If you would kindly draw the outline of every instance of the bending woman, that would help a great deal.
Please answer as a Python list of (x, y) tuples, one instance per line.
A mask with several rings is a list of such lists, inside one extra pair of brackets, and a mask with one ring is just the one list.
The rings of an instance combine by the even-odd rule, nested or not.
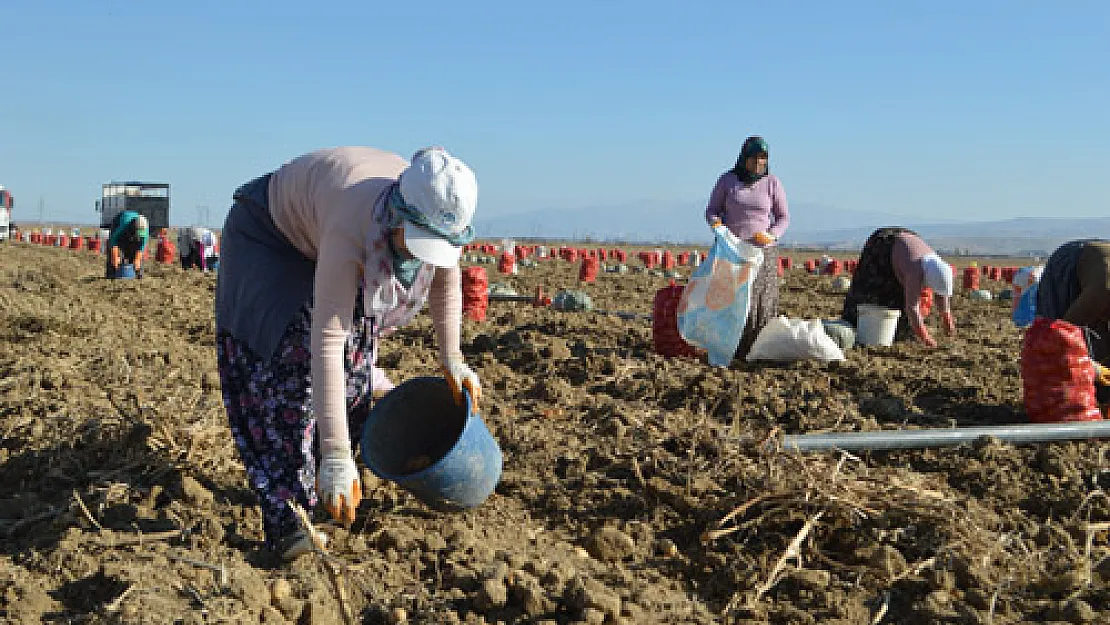
[(933, 347), (937, 345), (924, 322), (920, 299), (923, 287), (927, 286), (933, 290), (946, 332), (950, 336), (955, 335), (955, 323), (950, 304), (954, 283), (952, 269), (923, 239), (911, 230), (899, 227), (885, 227), (873, 232), (865, 243), (842, 310), (842, 318), (854, 325), (858, 324), (858, 304), (869, 304), (901, 310), (895, 336), (896, 340), (905, 340), (915, 335), (925, 346)]
[(299, 532), (288, 500), (311, 509), (319, 496), (334, 519), (351, 524), (362, 494), (351, 443), (370, 407), (378, 339), (412, 320), (428, 300), (443, 370), (459, 403), (465, 386), (476, 404), (482, 391), (478, 377), (464, 361), (460, 347), (461, 273), (458, 264), (461, 249), (473, 236), (470, 224), (477, 204), (477, 183), (469, 167), (439, 147), (418, 151), (410, 163), (396, 154), (366, 147), (346, 147), (312, 152), (240, 187), (224, 227), (222, 256), (216, 294), (217, 355), (225, 405), (234, 439), (262, 508), (266, 546), (289, 559), (311, 550), (311, 538)]
[(1066, 321), (1086, 330), (1089, 354), (1094, 361), (1099, 382), (1098, 399), (1100, 403), (1110, 402), (1110, 312), (1110, 241), (1092, 239), (1072, 241), (1064, 244), (1055, 250), (1044, 267), (1037, 293), (1036, 316)]

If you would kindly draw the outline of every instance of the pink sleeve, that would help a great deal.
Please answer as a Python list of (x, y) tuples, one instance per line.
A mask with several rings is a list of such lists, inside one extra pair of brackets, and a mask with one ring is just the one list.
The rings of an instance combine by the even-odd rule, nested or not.
[(361, 264), (361, 245), (356, 232), (333, 229), (325, 233), (317, 261), (310, 345), (311, 351), (312, 407), (317, 420), (318, 439), (321, 451), (334, 450), (351, 450), (351, 445), (347, 425), (346, 394), (345, 344), (352, 327), (355, 298), (357, 297)]
[(893, 244), (891, 263), (896, 276), (903, 287), (904, 295), (904, 310), (908, 317), (908, 322), (915, 331), (925, 324), (920, 309), (920, 296), (923, 285), (924, 271), (919, 260), (915, 260), (911, 257), (908, 245), (903, 238), (899, 237)]
[(771, 212), (773, 224), (769, 231), (776, 239), (780, 239), (787, 229), (790, 223), (790, 219), (787, 198), (783, 185), (779, 179), (775, 177), (772, 184), (772, 205)]
[(723, 223), (725, 215), (725, 207), (726, 187), (725, 180), (727, 173), (719, 177), (712, 191), (706, 208), (705, 217), (707, 223), (711, 224), (716, 219), (720, 219)]
[(908, 315), (908, 321), (912, 329), (916, 330), (924, 325), (924, 321), (920, 306), (920, 294), (911, 301), (909, 291), (906, 291), (906, 298), (905, 309)]
[(450, 358), (461, 358), (460, 333), (462, 301), (461, 286), (461, 269), (457, 266), (447, 268), (437, 268), (431, 284), (428, 303), (439, 348), (441, 362), (446, 362)]

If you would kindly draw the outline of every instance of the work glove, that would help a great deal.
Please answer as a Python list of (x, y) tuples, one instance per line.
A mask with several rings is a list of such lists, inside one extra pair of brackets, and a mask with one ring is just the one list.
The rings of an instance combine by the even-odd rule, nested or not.
[(752, 240), (756, 245), (763, 246), (770, 245), (776, 241), (776, 238), (771, 234), (764, 232), (757, 232), (752, 236)]
[(381, 399), (396, 387), (390, 379), (385, 371), (372, 364), (371, 375), (371, 382), (372, 394), (374, 399)]
[(937, 342), (931, 337), (927, 328), (923, 325), (916, 328), (914, 331), (919, 340), (926, 346), (932, 348), (937, 347)]
[(949, 336), (954, 336), (956, 331), (955, 322), (952, 314), (949, 310), (948, 312), (942, 312), (942, 320), (944, 328), (946, 332)]
[(1110, 368), (1094, 362), (1095, 371), (1096, 375), (1095, 379), (1095, 383), (1104, 386), (1110, 386)]
[(360, 475), (349, 449), (338, 449), (325, 452), (317, 471), (317, 491), (326, 509), (335, 520), (349, 527), (355, 519), (356, 512), (362, 496)]
[(463, 388), (468, 389), (470, 397), (470, 408), (472, 412), (477, 412), (482, 390), (480, 381), (477, 374), (459, 357), (449, 359), (443, 365), (443, 371), (452, 392), (456, 405), (463, 405)]

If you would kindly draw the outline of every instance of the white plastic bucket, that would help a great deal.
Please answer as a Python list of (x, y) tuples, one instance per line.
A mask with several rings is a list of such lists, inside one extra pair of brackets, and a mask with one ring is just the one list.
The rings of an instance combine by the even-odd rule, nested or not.
[(857, 309), (858, 320), (857, 325), (857, 343), (864, 345), (874, 345), (890, 347), (893, 343), (899, 318), (901, 314), (900, 310), (868, 304), (858, 304)]

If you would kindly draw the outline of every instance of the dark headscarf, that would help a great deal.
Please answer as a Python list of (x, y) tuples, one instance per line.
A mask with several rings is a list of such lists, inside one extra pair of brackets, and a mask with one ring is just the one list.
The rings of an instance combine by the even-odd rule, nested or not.
[(747, 170), (745, 163), (747, 158), (761, 154), (769, 154), (767, 142), (760, 136), (750, 136), (744, 141), (741, 151), (735, 164), (731, 171), (737, 176), (742, 183), (748, 185), (752, 184), (765, 176), (767, 172), (756, 174)]

